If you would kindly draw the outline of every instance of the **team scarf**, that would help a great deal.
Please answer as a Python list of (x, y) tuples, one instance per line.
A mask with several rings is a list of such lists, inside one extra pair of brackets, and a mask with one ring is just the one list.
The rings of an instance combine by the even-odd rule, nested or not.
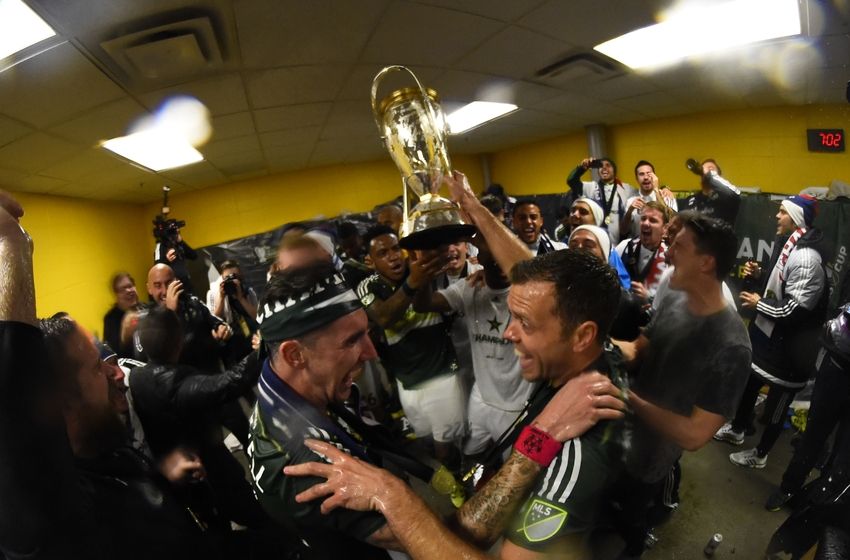
[[(793, 232), (784, 245), (782, 250), (771, 272), (765, 287), (763, 297), (769, 297), (778, 298), (783, 293), (782, 286), (785, 280), (784, 273), (784, 268), (791, 253), (795, 248), (798, 241), (808, 230), (804, 227), (800, 227)], [(758, 328), (769, 337), (772, 336), (775, 325), (775, 321), (766, 317), (761, 314), (757, 314), (754, 321), (756, 327)]]
[(781, 253), (768, 279), (764, 294), (766, 296), (771, 293), (777, 295), (781, 293), (781, 287), (785, 280), (784, 271), (787, 261), (791, 253), (795, 248), (799, 240), (806, 232), (808, 228), (802, 227), (798, 227), (789, 237), (784, 245)]

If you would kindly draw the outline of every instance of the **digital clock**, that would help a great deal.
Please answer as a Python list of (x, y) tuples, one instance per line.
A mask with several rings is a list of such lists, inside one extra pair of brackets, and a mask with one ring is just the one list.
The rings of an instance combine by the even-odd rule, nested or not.
[(843, 129), (807, 129), (808, 150), (819, 152), (845, 152), (845, 141)]

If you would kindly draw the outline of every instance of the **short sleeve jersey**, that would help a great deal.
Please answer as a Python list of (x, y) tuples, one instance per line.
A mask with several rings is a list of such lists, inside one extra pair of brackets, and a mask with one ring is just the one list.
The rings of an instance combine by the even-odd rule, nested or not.
[[(547, 550), (563, 537), (591, 530), (596, 524), (601, 504), (622, 470), (624, 426), (622, 421), (604, 421), (597, 424), (586, 433), (565, 443), (560, 453), (546, 470), (542, 471), (535, 482), (533, 490), (511, 521), (505, 535), (508, 540), (523, 548), (542, 552)], [(600, 359), (588, 368), (607, 373), (616, 385), (622, 386), (622, 375), (616, 363), (620, 361), (617, 351), (609, 347)], [(541, 410), (556, 393), (556, 389), (545, 387), (535, 393), (529, 405), (529, 410)], [(529, 420), (536, 416), (528, 413)]]
[[(694, 407), (729, 418), (733, 416), (749, 375), (751, 360), (751, 347), (745, 327), (734, 309), (728, 306), (721, 311), (708, 316), (696, 316), (689, 312), (683, 298), (683, 293), (673, 297), (665, 297), (656, 311), (645, 333), (649, 341), (649, 348), (634, 385), (635, 391), (643, 398), (658, 406), (684, 416), (691, 416)], [(648, 483), (654, 483), (664, 477), (683, 451), (680, 447), (660, 436), (645, 424), (638, 422), (635, 429), (634, 441), (627, 458), (627, 467), (630, 474)]]
[[(379, 346), (378, 350), (383, 366), (401, 382), (405, 389), (415, 389), (419, 384), (442, 375), (454, 373), (457, 369), (455, 352), (440, 313), (416, 313), (411, 303), (405, 311), (404, 315), (394, 324), (384, 329), (386, 345)], [(374, 274), (361, 282), (356, 293), (367, 310), (377, 299), (386, 300), (398, 289), (378, 274)]]
[(439, 292), (455, 312), (459, 313), (460, 319), (468, 332), (475, 380), (484, 403), (506, 411), (519, 411), (530, 395), (534, 385), (521, 377), (518, 358), (510, 341), (504, 338), (503, 334), (510, 320), (510, 314), (507, 304), (508, 288), (494, 290), (486, 286), (472, 286), (465, 282), (458, 282)]
[[(285, 466), (324, 460), (304, 445), (303, 440), (308, 437), (329, 442), (348, 452), (345, 439), (359, 441), (360, 437), (350, 426), (329, 413), (320, 424), (312, 423), (312, 414), (302, 414), (305, 410), (279, 379), (270, 377), (265, 368), (259, 384), (260, 399), (273, 399), (276, 403), (276, 412), (272, 418), (264, 411), (259, 400), (252, 414), (249, 451), (251, 476), (255, 495), (263, 508), (273, 519), (303, 535), (319, 557), (376, 558), (389, 558), (384, 551), (365, 542), (368, 537), (386, 524), (384, 517), (374, 512), (358, 512), (340, 508), (324, 515), (320, 510), (321, 500), (299, 503), (294, 500), (297, 494), (325, 480), (317, 477), (289, 477), (282, 472)], [(322, 414), (313, 409), (313, 414)]]

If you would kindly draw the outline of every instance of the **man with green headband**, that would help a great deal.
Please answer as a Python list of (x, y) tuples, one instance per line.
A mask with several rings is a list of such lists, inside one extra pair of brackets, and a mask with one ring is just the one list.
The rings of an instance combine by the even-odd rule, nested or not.
[(376, 353), (368, 334), (368, 320), (360, 300), (330, 263), (318, 262), (307, 266), (275, 273), (269, 281), (257, 317), (268, 356), (259, 381), (259, 397), (251, 422), (250, 464), (255, 493), (264, 509), (280, 523), (297, 529), (319, 558), (333, 558), (343, 554), (351, 558), (387, 558), (381, 547), (402, 550), (380, 513), (341, 511), (325, 516), (317, 504), (297, 503), (294, 496), (320, 480), (288, 477), (283, 474), (283, 466), (316, 460), (317, 456), (302, 444), (306, 436), (324, 440), (361, 459), (377, 465), (384, 465), (385, 449), (393, 447), (376, 426), (367, 426), (359, 416), (343, 405), (367, 361), (376, 358)]

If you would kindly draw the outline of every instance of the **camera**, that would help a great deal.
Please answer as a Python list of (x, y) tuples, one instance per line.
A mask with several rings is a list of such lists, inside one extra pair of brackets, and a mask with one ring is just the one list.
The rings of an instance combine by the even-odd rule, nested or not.
[(222, 278), (222, 283), (223, 289), (226, 295), (234, 298), (238, 296), (239, 289), (239, 285), (238, 283), (240, 279), (238, 275), (233, 273), (227, 275)]
[(153, 231), (153, 235), (158, 242), (163, 243), (167, 243), (176, 244), (177, 235), (179, 234), (179, 230), (186, 225), (186, 222), (182, 220), (170, 219), (164, 219), (161, 215), (156, 217), (153, 221), (154, 226)]
[(591, 160), (588, 166), (590, 168), (600, 169), (603, 165), (603, 160), (599, 159), (595, 159)]

